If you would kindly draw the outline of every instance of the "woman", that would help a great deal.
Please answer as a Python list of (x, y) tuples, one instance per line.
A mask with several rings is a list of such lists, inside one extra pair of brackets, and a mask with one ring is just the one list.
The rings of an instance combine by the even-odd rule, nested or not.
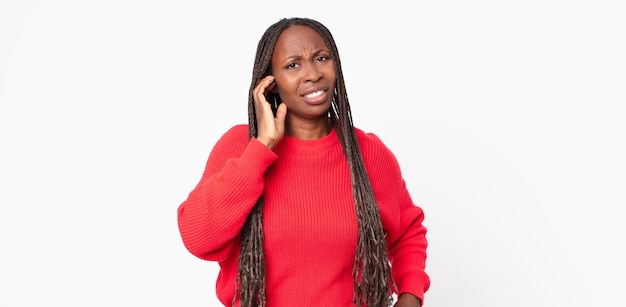
[(217, 281), (217, 297), (226, 306), (391, 306), (393, 293), (398, 294), (396, 307), (420, 306), (429, 285), (429, 276), (424, 272), (427, 242), (422, 210), (413, 203), (404, 183), (396, 158), (377, 136), (354, 128), (337, 49), (329, 29), (316, 21), (304, 18), (281, 19), (269, 27), (259, 41), (249, 95), (249, 121), (247, 125), (236, 125), (224, 134), (211, 151), (201, 180), (178, 209), (179, 230), (186, 248), (196, 257), (219, 262), (220, 271)]

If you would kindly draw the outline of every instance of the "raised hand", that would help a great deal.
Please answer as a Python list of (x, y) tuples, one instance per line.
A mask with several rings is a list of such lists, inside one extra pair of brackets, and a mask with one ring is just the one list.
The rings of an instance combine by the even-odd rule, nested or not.
[(279, 104), (275, 117), (271, 107), (270, 102), (268, 102), (266, 97), (269, 92), (275, 87), (274, 76), (269, 75), (260, 80), (258, 84), (253, 90), (253, 97), (255, 106), (255, 110), (257, 122), (257, 139), (271, 149), (281, 140), (284, 135), (285, 129), (285, 119), (287, 112), (287, 108), (285, 104)]

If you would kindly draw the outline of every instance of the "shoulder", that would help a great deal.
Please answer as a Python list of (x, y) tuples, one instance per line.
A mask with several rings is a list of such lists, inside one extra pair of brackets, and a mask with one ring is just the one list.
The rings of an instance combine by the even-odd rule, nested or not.
[(379, 137), (379, 136), (372, 132), (367, 132), (358, 128), (354, 128), (361, 150), (364, 155), (389, 155), (393, 156), (393, 153), (391, 151)]
[(225, 132), (222, 135), (218, 140), (213, 149), (213, 151), (217, 151), (221, 152), (225, 151), (231, 153), (235, 153), (243, 151), (247, 144), (249, 140), (248, 135), (248, 124), (238, 124), (240, 125), (235, 125), (230, 128)]
[(247, 143), (248, 139), (248, 124), (240, 124), (233, 126), (225, 132), (223, 134), (218, 141), (218, 143), (229, 142), (242, 142)]
[(372, 176), (378, 175), (393, 176), (400, 176), (400, 165), (398, 164), (398, 160), (395, 155), (379, 137), (375, 133), (364, 131), (358, 128), (354, 128), (365, 165), (365, 167)]
[(395, 188), (403, 186), (402, 181), (403, 181), (402, 172), (398, 161), (395, 155), (383, 141), (374, 133), (365, 131), (355, 128), (356, 133), (363, 159), (369, 177), (375, 191), (380, 198), (385, 192), (380, 191), (396, 191)]
[(230, 137), (239, 138), (243, 137), (247, 138), (249, 133), (247, 124), (239, 124), (233, 126), (225, 132), (222, 138), (226, 137)]

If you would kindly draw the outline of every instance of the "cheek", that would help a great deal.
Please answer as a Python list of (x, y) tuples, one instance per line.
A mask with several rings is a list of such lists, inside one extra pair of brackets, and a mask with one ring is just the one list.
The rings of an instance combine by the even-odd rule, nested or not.
[(330, 65), (330, 66), (327, 73), (328, 73), (328, 77), (334, 79), (336, 78), (336, 73), (333, 65)]
[(335, 84), (336, 80), (336, 76), (335, 71), (333, 66), (330, 66), (329, 68), (324, 71), (324, 76), (333, 83), (333, 85)]
[(295, 95), (295, 94), (297, 90), (297, 82), (293, 82), (293, 80), (291, 80), (284, 78), (276, 78), (275, 80), (278, 93), (282, 96), (286, 96)]

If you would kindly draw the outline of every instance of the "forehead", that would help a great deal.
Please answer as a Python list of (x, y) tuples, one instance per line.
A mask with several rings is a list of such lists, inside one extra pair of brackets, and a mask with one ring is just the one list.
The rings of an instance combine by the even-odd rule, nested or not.
[(315, 30), (308, 26), (301, 25), (297, 25), (286, 29), (280, 34), (275, 47), (274, 53), (300, 54), (304, 51), (314, 51), (322, 49), (328, 49), (323, 39)]

